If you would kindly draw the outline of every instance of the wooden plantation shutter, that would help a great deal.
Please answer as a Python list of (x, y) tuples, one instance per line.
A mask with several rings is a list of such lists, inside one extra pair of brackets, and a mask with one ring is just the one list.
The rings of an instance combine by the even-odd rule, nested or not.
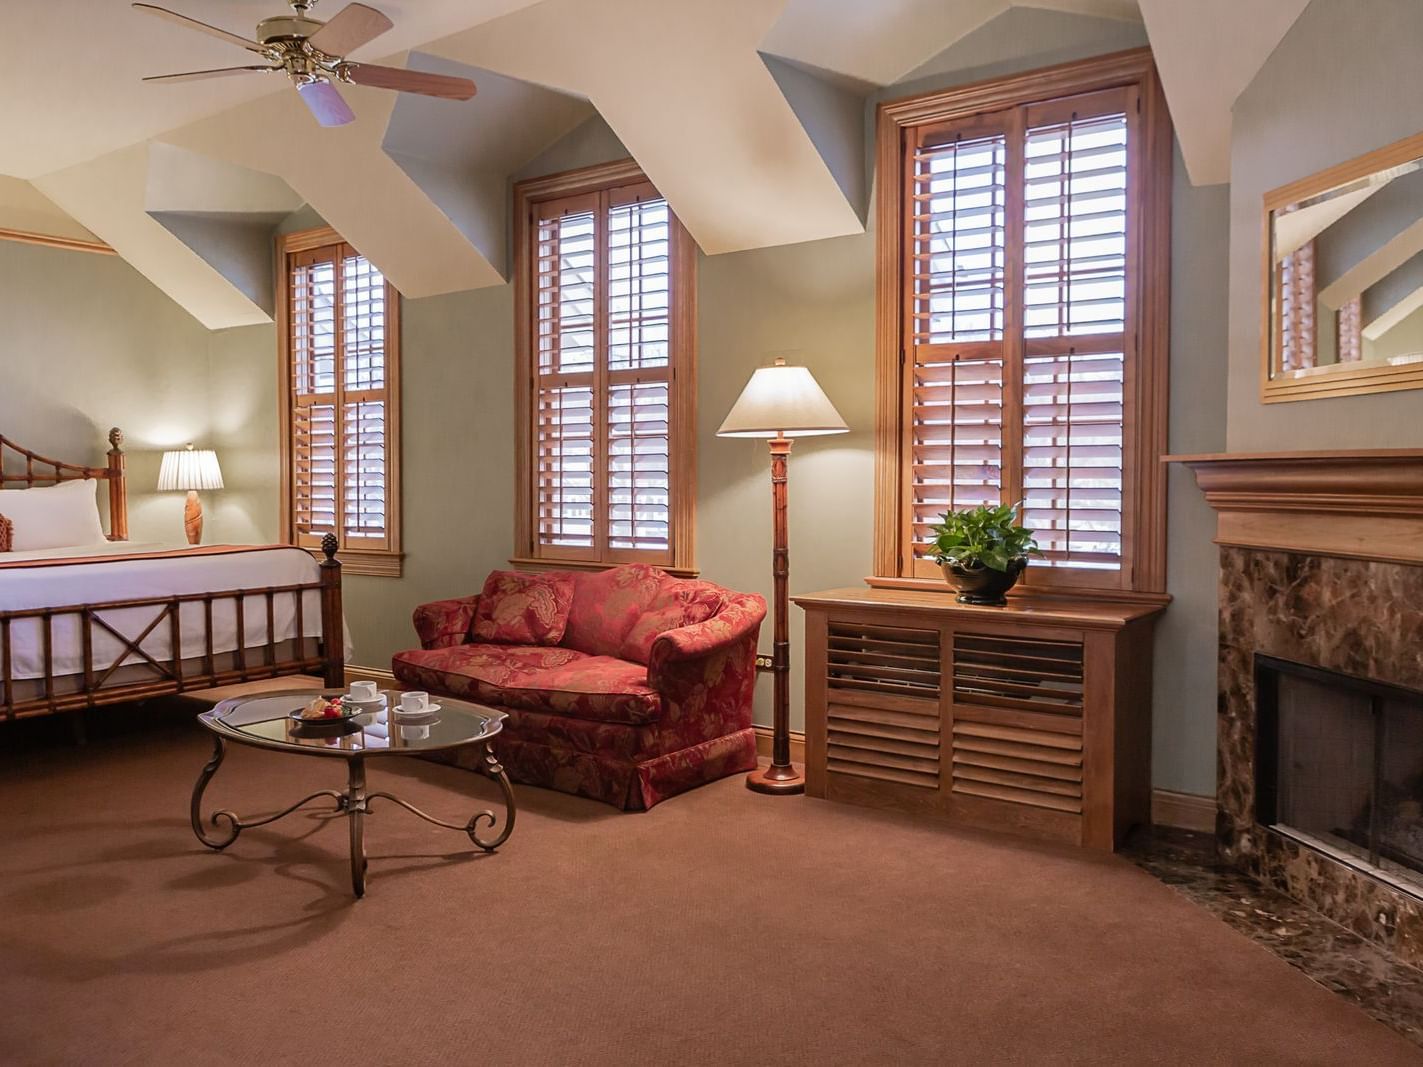
[[(906, 296), (909, 386), (905, 392), (906, 455), (903, 521), (913, 543), (920, 546), (933, 538), (930, 529), (943, 512), (998, 501), (1002, 485), (1007, 215), (1007, 135), (998, 121), (964, 123), (949, 129), (923, 129), (908, 143), (906, 237), (908, 250)], [(932, 573), (931, 563), (916, 563), (919, 573)]]
[[(595, 188), (538, 198), (539, 181), (520, 185), (523, 257), (518, 273), (522, 364), (526, 353), (527, 422), (520, 440), (527, 441), (526, 512), (519, 528), (523, 559), (582, 565), (640, 561), (683, 570), (690, 565), (691, 460), (693, 264), (689, 240), (654, 187), (620, 164), (610, 168), (625, 180), (599, 182)], [(554, 184), (565, 187), (575, 176), (556, 176)]]
[[(962, 91), (981, 106), (955, 111), (952, 92), (881, 106), (880, 162), (900, 166), (899, 194), (882, 193), (881, 222), (892, 204), (897, 228), (884, 227), (879, 254), (893, 256), (892, 273), (881, 272), (881, 380), (897, 390), (897, 409), (879, 408), (897, 427), (897, 452), (881, 460), (881, 500), (892, 469), (898, 502), (896, 527), (877, 526), (877, 573), (892, 578), (938, 578), (929, 543), (941, 513), (985, 504), (1022, 503), (1022, 522), (1035, 532), (1044, 554), (1024, 580), (1032, 585), (1105, 590), (1160, 589), (1159, 540), (1152, 542), (1148, 574), (1136, 574), (1136, 538), (1160, 478), (1144, 471), (1143, 456), (1160, 454), (1164, 409), (1150, 386), (1164, 387), (1164, 320), (1154, 313), (1166, 303), (1146, 286), (1165, 284), (1165, 214), (1143, 194), (1169, 196), (1169, 169), (1161, 168), (1163, 118), (1149, 61), (1130, 52), (1107, 60), (1133, 72), (1108, 88), (1093, 88), (1086, 73), (1056, 80), (1083, 89), (1045, 100), (1032, 95), (1045, 81), (1028, 77)], [(1149, 82), (1153, 126), (1142, 117), (1143, 86)], [(1143, 367), (1143, 329), (1151, 340), (1148, 370)], [(1143, 277), (1148, 255), (1159, 280)], [(1149, 221), (1159, 245), (1145, 245)], [(894, 311), (883, 299), (897, 293)]]
[(291, 542), (314, 549), (328, 532), (339, 537), (342, 561), (358, 573), (399, 574), (399, 546), (397, 425), (398, 419), (398, 296), (375, 266), (328, 229), (287, 236), (282, 298), (283, 378), (288, 390), (284, 462), (286, 527)]
[(1125, 556), (1123, 490), (1125, 457), (1126, 297), (1129, 253), (1127, 235), (1129, 113), (1135, 114), (1135, 90), (1119, 90), (1027, 109), (1023, 183), (1024, 195), (1023, 291), (1025, 348), (1022, 375), (1023, 480), (1011, 495), (1024, 502), (1022, 522), (1036, 533), (1045, 563), (1053, 567), (1121, 572)]

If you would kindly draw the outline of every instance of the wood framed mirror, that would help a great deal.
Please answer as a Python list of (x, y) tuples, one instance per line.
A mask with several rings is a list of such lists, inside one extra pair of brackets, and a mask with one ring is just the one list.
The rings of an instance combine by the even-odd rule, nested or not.
[(1423, 387), (1423, 133), (1268, 192), (1264, 199), (1262, 357), (1261, 397), (1264, 402), (1281, 402)]

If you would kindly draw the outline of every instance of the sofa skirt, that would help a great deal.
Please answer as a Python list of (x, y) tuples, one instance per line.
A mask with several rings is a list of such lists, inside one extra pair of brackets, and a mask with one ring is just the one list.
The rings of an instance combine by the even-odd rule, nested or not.
[[(757, 762), (755, 730), (748, 728), (638, 762), (521, 739), (503, 734), (492, 743), (495, 754), (514, 783), (548, 788), (601, 801), (625, 811), (643, 811), (668, 798), (714, 780), (755, 769)], [(430, 757), (472, 770), (480, 770), (482, 755), (478, 746), (467, 746)]]

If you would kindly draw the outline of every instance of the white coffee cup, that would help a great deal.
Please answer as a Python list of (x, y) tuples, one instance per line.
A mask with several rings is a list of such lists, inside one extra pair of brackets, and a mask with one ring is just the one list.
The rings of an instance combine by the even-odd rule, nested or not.
[(428, 711), (429, 702), (429, 693), (421, 691), (401, 692), (400, 707), (402, 711), (415, 713)]
[(350, 683), (349, 698), (357, 702), (368, 702), (377, 699), (378, 691), (376, 681), (357, 680)]

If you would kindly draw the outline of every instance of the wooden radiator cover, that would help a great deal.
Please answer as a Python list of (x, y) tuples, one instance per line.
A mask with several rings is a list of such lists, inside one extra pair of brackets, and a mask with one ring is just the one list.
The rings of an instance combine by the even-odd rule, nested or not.
[(1113, 849), (1134, 823), (1149, 821), (1151, 634), (1158, 606), (1016, 599), (1003, 609), (958, 605), (950, 593), (881, 589), (845, 589), (794, 598), (807, 612), (805, 668), (807, 792), (812, 796), (939, 816), (981, 827), (997, 828), (1104, 849)]

